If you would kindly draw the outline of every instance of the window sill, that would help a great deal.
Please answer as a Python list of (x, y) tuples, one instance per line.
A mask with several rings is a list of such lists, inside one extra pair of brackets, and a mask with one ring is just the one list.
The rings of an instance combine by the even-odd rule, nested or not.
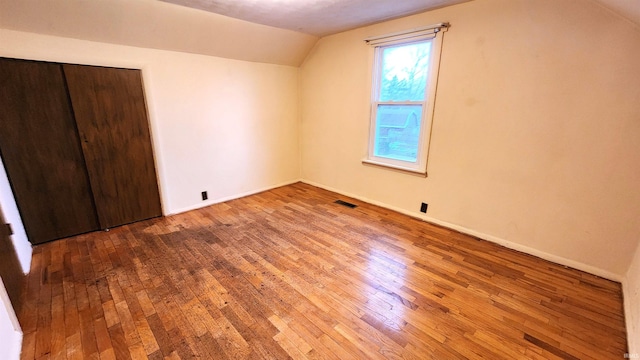
[(390, 169), (395, 170), (413, 175), (424, 177), (427, 177), (427, 173), (425, 169), (424, 171), (401, 166), (384, 163), (368, 159), (363, 159), (362, 162), (365, 165), (371, 165)]

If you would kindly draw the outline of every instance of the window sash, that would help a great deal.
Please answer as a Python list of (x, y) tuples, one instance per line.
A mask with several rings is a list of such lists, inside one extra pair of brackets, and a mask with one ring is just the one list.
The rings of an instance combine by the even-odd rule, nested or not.
[[(372, 129), (375, 134), (373, 138), (372, 156), (370, 157), (383, 162), (392, 162), (399, 166), (416, 163), (420, 160), (420, 149), (423, 139), (422, 139), (425, 107), (424, 101), (414, 101), (392, 102), (386, 101), (384, 102), (378, 102), (374, 104), (372, 109), (374, 122), (375, 122), (374, 129)], [(383, 134), (377, 132), (383, 127), (378, 120), (378, 111), (382, 106), (395, 107), (400, 107), (404, 106), (409, 107), (420, 107), (419, 129), (416, 159), (415, 161), (398, 159), (398, 155), (382, 156), (379, 152), (379, 143), (383, 138)], [(406, 127), (410, 125), (405, 122), (403, 129), (407, 131)], [(398, 126), (387, 126), (387, 128), (398, 128)]]
[[(374, 104), (372, 109), (374, 122), (371, 130), (374, 134), (372, 138), (372, 144), (370, 144), (370, 154), (369, 158), (382, 162), (388, 162), (396, 164), (398, 166), (412, 167), (412, 164), (419, 163), (420, 159), (420, 147), (423, 141), (422, 137), (423, 135), (423, 130), (425, 107), (422, 102), (416, 102), (412, 103), (380, 103)], [(397, 159), (394, 155), (386, 156), (379, 154), (377, 143), (382, 139), (383, 135), (377, 133), (380, 128), (383, 127), (378, 120), (378, 111), (380, 107), (385, 105), (392, 106), (419, 106), (421, 114), (419, 121), (420, 131), (418, 137), (418, 143), (417, 147), (418, 151), (415, 161)]]

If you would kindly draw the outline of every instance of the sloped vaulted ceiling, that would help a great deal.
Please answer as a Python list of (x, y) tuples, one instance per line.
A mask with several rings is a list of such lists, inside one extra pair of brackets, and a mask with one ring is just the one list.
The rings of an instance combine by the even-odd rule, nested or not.
[[(320, 36), (389, 19), (463, 2), (470, 0), (222, 0), (57, 0), (53, 1), (31, 0), (0, 0), (0, 28), (94, 41), (209, 55), (250, 61), (299, 66)], [(217, 5), (231, 12), (213, 11), (208, 7)]]
[[(470, 0), (243, 0), (57, 0), (53, 1), (31, 0), (0, 0), (0, 28), (110, 43), (202, 54), (235, 59), (295, 66), (299, 66), (320, 36), (410, 14), (459, 3)], [(640, 0), (583, 0), (595, 2), (622, 16), (640, 27)], [(199, 9), (172, 4), (173, 3), (191, 6)]]
[(261, 24), (307, 33), (318, 36), (324, 36), (386, 20), (423, 12), (471, 0), (159, 0), (199, 9)]
[(624, 17), (639, 26), (640, 26), (640, 0), (593, 0), (604, 6), (616, 13)]
[(258, 24), (154, 0), (59, 0), (53, 1), (31, 0), (0, 0), (0, 28), (101, 42), (202, 54), (242, 60), (296, 66), (300, 64), (318, 38), (312, 35)]

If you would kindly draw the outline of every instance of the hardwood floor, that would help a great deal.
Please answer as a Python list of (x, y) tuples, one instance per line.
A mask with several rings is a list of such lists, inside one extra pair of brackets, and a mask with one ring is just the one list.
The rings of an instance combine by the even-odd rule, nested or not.
[[(155, 219), (36, 246), (20, 319), (24, 333), (22, 359), (264, 359), (457, 359), (470, 358), (507, 359), (621, 359), (627, 350), (620, 284), (577, 271), (304, 184), (300, 183), (159, 220)], [(333, 203), (337, 198), (359, 205), (353, 209)]]

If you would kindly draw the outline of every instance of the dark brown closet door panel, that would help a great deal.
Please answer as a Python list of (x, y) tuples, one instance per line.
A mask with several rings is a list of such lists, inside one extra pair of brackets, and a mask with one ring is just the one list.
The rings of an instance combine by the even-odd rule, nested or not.
[(64, 70), (82, 144), (99, 220), (102, 227), (107, 228), (161, 215), (161, 208), (143, 89), (140, 71), (136, 70), (94, 67), (78, 65), (64, 65)]
[(29, 240), (34, 244), (99, 229), (81, 148), (66, 89), (61, 66), (56, 64), (6, 59), (0, 59), (0, 151)]

